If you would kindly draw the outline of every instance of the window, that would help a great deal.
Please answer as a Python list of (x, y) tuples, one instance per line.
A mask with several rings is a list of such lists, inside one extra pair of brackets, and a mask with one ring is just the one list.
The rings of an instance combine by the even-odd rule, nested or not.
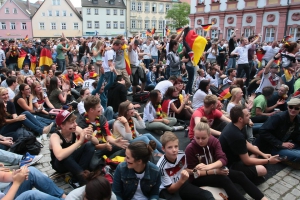
[(211, 33), (211, 38), (213, 39), (218, 38), (218, 30), (214, 29), (210, 31)]
[(48, 12), (48, 16), (52, 16), (52, 11), (50, 9)]
[(150, 28), (156, 28), (156, 20), (152, 20), (152, 27)]
[(124, 21), (121, 21), (120, 24), (120, 29), (124, 29), (125, 27), (124, 23), (125, 25)]
[(56, 5), (56, 0), (52, 0), (52, 5)]
[(51, 28), (52, 30), (56, 30), (56, 23), (54, 22), (51, 23)]
[(9, 8), (5, 8), (5, 14), (9, 14)]
[(145, 5), (145, 12), (149, 12), (149, 3), (146, 2)]
[(26, 30), (27, 28), (26, 21), (25, 23), (21, 23), (21, 28), (22, 30)]
[(140, 29), (142, 29), (142, 20), (138, 20), (137, 28)]
[(275, 28), (266, 28), (265, 38), (265, 42), (269, 42), (274, 41), (275, 37), (274, 39), (275, 35)]
[(252, 35), (253, 35), (253, 33), (252, 28), (245, 28), (244, 31), (244, 37), (248, 37)]
[(5, 22), (1, 22), (1, 29), (5, 30), (6, 28), (6, 23)]
[(62, 30), (66, 30), (66, 23), (61, 23), (61, 28)]
[(135, 20), (131, 20), (131, 28), (134, 29), (136, 28), (136, 21)]
[(39, 25), (39, 29), (41, 30), (45, 30), (45, 26), (44, 22), (40, 22)]
[(114, 15), (117, 15), (117, 9), (114, 9), (113, 11)]
[(159, 6), (159, 12), (162, 13), (164, 12), (164, 6), (165, 5), (161, 4)]
[(11, 22), (10, 24), (10, 28), (11, 30), (15, 30), (16, 28), (16, 26), (14, 22)]
[(87, 15), (90, 15), (91, 13), (91, 9), (89, 7), (87, 10)]
[(156, 13), (156, 3), (155, 3), (153, 4), (152, 5), (152, 12)]
[(95, 8), (95, 15), (96, 15), (100, 14), (98, 12), (99, 10)]
[(290, 34), (288, 35), (291, 35), (293, 39), (292, 40), (296, 41), (299, 37), (300, 39), (300, 28), (298, 27), (294, 28), (290, 28)]
[(118, 22), (116, 21), (113, 22), (113, 27), (114, 29), (118, 29)]
[(67, 16), (67, 13), (64, 9), (63, 12), (63, 16)]
[(110, 9), (106, 9), (106, 15), (110, 15)]
[(120, 10), (120, 15), (123, 16), (124, 14), (124, 10)]
[(42, 12), (42, 16), (45, 16), (45, 12)]
[(77, 22), (73, 24), (73, 26), (74, 30), (78, 30), (79, 26)]
[(106, 21), (106, 28), (109, 29), (111, 28), (111, 22), (110, 21)]
[(92, 28), (92, 22), (91, 21), (87, 21), (87, 28)]
[(96, 21), (94, 22), (95, 28), (99, 28), (99, 21)]
[(56, 16), (59, 16), (59, 11), (57, 10), (56, 12)]
[(170, 8), (170, 5), (168, 4), (166, 4), (166, 14)]
[(137, 11), (142, 11), (142, 3), (140, 2), (138, 2), (137, 7)]
[(160, 20), (159, 23), (158, 29), (161, 29), (159, 30), (163, 29), (163, 21)]
[(52, 5), (60, 5), (60, 0), (52, 0)]
[(227, 29), (226, 36), (227, 41), (229, 41), (231, 36), (233, 32), (233, 30), (231, 29)]
[(135, 2), (131, 2), (131, 10), (133, 10), (134, 12), (135, 8)]
[(145, 25), (144, 23), (145, 27), (143, 28), (148, 29), (149, 27), (149, 20), (145, 20)]
[(72, 16), (72, 13), (70, 13), (70, 16)]
[(60, 0), (57, 0), (57, 5), (60, 5)]
[(15, 7), (13, 10), (14, 15), (15, 14), (17, 14), (17, 9)]

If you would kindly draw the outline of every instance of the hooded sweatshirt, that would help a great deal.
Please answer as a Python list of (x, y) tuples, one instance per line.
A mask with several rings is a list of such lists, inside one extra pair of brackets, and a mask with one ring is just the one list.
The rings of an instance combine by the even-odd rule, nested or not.
[[(193, 141), (192, 139), (191, 143), (187, 146), (185, 151), (187, 163), (187, 168), (190, 169), (194, 169), (200, 162), (207, 165), (215, 162), (219, 160), (222, 162), (223, 166), (227, 166), (227, 159), (225, 154), (223, 151), (218, 139), (211, 135), (210, 136), (207, 145), (204, 147), (199, 146), (194, 139)], [(193, 176), (189, 176), (192, 177), (193, 179)]]

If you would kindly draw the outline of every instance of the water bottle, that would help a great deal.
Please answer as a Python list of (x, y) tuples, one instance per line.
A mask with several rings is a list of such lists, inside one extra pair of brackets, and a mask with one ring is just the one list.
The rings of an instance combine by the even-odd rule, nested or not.
[(184, 97), (185, 99), (186, 95), (185, 90), (182, 90), (183, 99)]

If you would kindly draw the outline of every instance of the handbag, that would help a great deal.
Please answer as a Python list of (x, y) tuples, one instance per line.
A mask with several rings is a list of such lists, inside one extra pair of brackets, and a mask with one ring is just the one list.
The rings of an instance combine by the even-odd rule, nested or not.
[(15, 143), (11, 146), (10, 151), (16, 153), (16, 154), (25, 155), (26, 153), (27, 152), (31, 154), (32, 155), (38, 155), (43, 147), (43, 145), (39, 142), (37, 141), (35, 136), (31, 135), (28, 136), (20, 137), (19, 137)]

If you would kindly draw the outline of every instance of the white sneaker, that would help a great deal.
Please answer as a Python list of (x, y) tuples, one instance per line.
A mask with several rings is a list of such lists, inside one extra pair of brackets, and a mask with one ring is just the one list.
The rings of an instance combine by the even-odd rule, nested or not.
[(36, 140), (40, 143), (42, 143), (42, 136), (38, 136), (40, 137), (36, 137)]
[(184, 130), (184, 127), (182, 126), (173, 126), (174, 130), (175, 131)]

